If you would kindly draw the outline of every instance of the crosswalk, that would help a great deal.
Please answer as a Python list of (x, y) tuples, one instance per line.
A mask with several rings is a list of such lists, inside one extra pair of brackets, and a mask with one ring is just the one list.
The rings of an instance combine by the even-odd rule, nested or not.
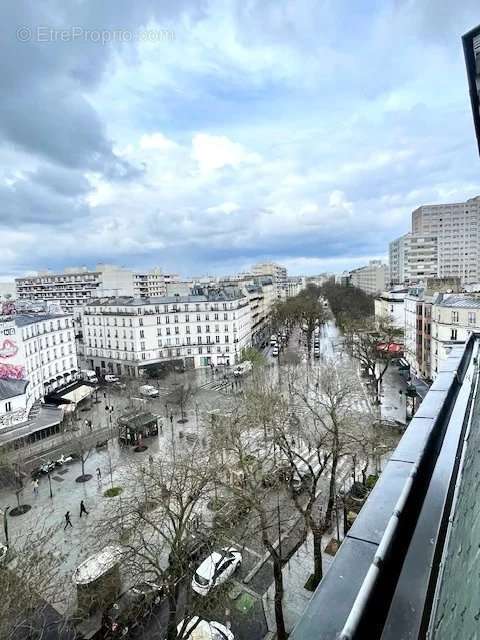
[(216, 391), (220, 391), (224, 390), (230, 386), (230, 382), (222, 379), (218, 380), (219, 379), (212, 379), (198, 386), (200, 389), (207, 390)]

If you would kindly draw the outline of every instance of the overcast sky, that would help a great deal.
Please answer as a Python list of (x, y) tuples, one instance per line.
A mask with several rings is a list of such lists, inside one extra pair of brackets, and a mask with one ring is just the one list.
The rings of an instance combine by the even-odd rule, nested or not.
[(480, 166), (475, 144), (460, 35), (480, 22), (479, 0), (183, 0), (41, 0), (3, 0), (0, 10), (0, 205), (0, 279), (40, 269), (109, 262), (139, 268), (158, 266), (184, 274), (229, 273), (268, 257), (286, 265), (292, 274), (343, 270), (387, 254), (388, 241), (409, 230), (411, 211), (420, 204), (461, 200), (480, 194)]

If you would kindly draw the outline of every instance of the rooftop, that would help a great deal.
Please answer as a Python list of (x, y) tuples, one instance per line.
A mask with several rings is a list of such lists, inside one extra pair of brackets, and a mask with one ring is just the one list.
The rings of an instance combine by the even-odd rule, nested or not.
[(0, 401), (1, 401), (24, 394), (29, 383), (27, 380), (7, 379), (0, 379)]
[(449, 296), (449, 297), (442, 299), (438, 304), (443, 307), (462, 308), (480, 308), (480, 297), (453, 296)]
[(97, 306), (117, 306), (121, 307), (130, 306), (141, 306), (190, 303), (230, 301), (245, 297), (240, 288), (236, 287), (228, 287), (218, 290), (208, 290), (206, 296), (204, 292), (196, 294), (142, 298), (127, 297), (107, 298), (98, 298), (89, 300), (84, 307)]
[(68, 317), (72, 316), (69, 314), (17, 314), (11, 319), (14, 319), (15, 323), (18, 327), (22, 327), (44, 321), (46, 321)]

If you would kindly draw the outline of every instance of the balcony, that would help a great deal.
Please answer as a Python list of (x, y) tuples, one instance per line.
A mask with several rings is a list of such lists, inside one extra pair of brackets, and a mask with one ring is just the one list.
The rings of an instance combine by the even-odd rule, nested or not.
[(428, 629), (431, 640), (446, 640), (473, 637), (478, 630), (477, 615), (478, 601), (470, 595), (476, 587), (480, 568), (480, 522), (478, 518), (476, 479), (480, 471), (480, 397), (476, 392), (479, 379), (480, 334), (473, 334), (465, 346), (454, 348), (440, 367), (438, 376), (428, 392), (355, 522), (342, 543), (333, 562), (291, 635), (291, 640), (389, 640), (425, 638)]

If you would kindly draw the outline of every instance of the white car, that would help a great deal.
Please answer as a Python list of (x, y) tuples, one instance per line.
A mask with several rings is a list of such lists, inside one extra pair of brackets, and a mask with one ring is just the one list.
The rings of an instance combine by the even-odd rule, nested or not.
[(114, 383), (119, 382), (119, 378), (117, 376), (110, 374), (106, 374), (104, 380), (105, 378), (105, 382), (110, 383)]
[(183, 619), (177, 627), (177, 632), (181, 638), (186, 637), (190, 640), (234, 640), (234, 636), (232, 632), (223, 625), (215, 621), (199, 620), (199, 616), (195, 616), (186, 624), (183, 630), (184, 623)]
[(150, 385), (144, 385), (139, 388), (139, 390), (140, 394), (144, 396), (151, 397), (155, 397), (159, 396), (159, 390), (154, 387)]
[(208, 594), (214, 587), (223, 583), (231, 576), (240, 565), (242, 561), (242, 554), (233, 547), (223, 549), (219, 552), (214, 552), (201, 563), (194, 575), (192, 581), (192, 589), (200, 595), (204, 596)]
[(273, 357), (277, 357), (279, 355), (279, 351), (278, 347), (274, 347), (272, 351), (272, 355)]

